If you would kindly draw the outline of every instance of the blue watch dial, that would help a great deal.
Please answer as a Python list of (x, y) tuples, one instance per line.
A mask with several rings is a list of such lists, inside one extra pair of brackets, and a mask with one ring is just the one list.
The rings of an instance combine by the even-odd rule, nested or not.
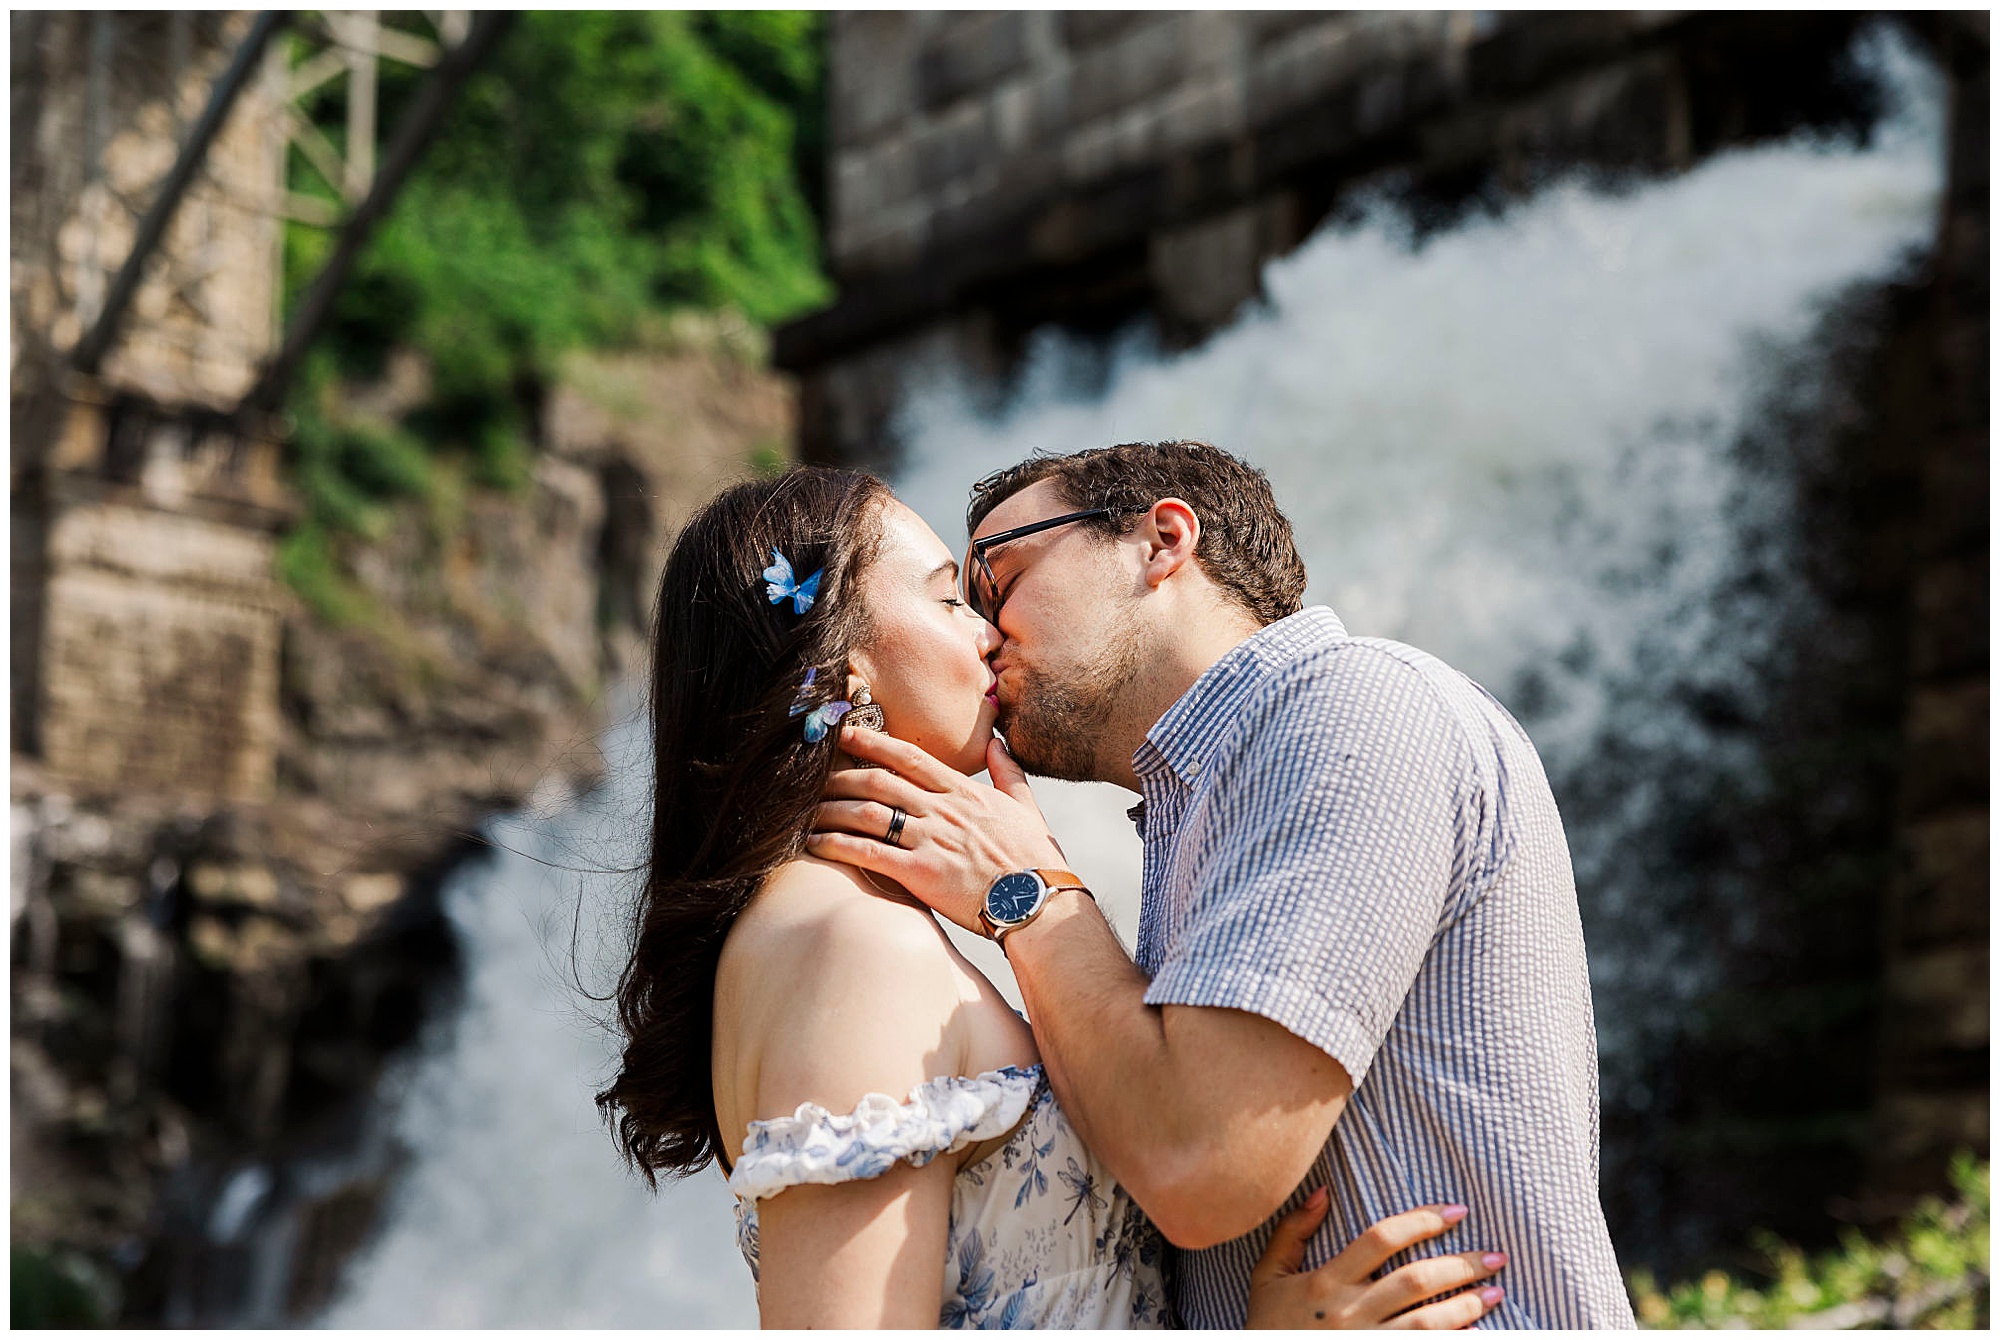
[(995, 922), (1004, 925), (1023, 920), (1034, 911), (1043, 895), (1043, 886), (1039, 879), (1029, 873), (1016, 873), (1002, 877), (989, 888), (986, 901), (987, 914)]

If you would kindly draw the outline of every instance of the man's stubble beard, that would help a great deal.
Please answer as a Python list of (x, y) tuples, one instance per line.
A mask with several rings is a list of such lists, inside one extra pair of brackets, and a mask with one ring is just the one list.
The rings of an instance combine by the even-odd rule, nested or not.
[(1102, 653), (1095, 663), (1057, 676), (1025, 665), (1017, 667), (1013, 706), (1004, 709), (996, 725), (1005, 738), (1010, 753), (1028, 774), (1068, 781), (1100, 781), (1099, 755), (1109, 722), (1139, 674), (1142, 658), (1140, 632), (1129, 622), (1108, 638)]

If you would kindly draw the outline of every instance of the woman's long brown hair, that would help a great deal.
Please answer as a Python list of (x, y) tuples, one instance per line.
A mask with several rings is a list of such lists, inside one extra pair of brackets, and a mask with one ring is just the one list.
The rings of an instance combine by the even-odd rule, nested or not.
[[(721, 947), (733, 923), (772, 871), (802, 854), (812, 814), (837, 756), (837, 731), (809, 744), (794, 705), (808, 709), (845, 697), (850, 650), (869, 635), (858, 582), (878, 549), (886, 485), (864, 474), (802, 466), (773, 478), (738, 484), (709, 501), (687, 524), (672, 547), (661, 581), (655, 615), (651, 703), (655, 766), (652, 826), (644, 883), (632, 921), (632, 951), (614, 996), (625, 1042), (619, 1074), (596, 1098), (629, 1163), (656, 1187), (659, 1175), (686, 1176), (705, 1166), (723, 1147), (713, 1108), (711, 1047), (715, 978)], [(764, 578), (775, 548), (790, 562), (796, 581), (823, 569), (816, 600), (806, 613), (768, 599)], [(816, 682), (801, 693), (809, 669)]]

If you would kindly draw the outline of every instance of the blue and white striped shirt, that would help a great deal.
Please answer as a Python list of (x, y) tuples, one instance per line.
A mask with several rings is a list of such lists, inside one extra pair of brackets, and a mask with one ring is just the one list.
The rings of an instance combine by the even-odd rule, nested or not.
[[(1502, 1327), (1631, 1327), (1634, 1322), (1598, 1198), (1598, 1080), (1592, 1007), (1573, 874), (1559, 816), (1537, 754), (1517, 722), (1479, 686), (1430, 655), (1391, 641), (1350, 637), (1331, 610), (1316, 606), (1265, 628), (1225, 655), (1156, 723), (1133, 760), (1145, 798), (1137, 811), (1145, 851), (1137, 962), (1151, 978), (1147, 1003), (1237, 1008), (1270, 1018), (1336, 1059), (1355, 1089), (1313, 1169), (1280, 1214), (1326, 1183), (1333, 1208), (1307, 1255), (1308, 1268), (1322, 1263), (1374, 1221), (1428, 1202), (1469, 1205), (1466, 1225), (1414, 1250), (1414, 1256), (1496, 1247), (1511, 1258), (1497, 1279), (1507, 1297), (1481, 1324)], [(1176, 1303), (1184, 1326), (1241, 1328), (1251, 1269), (1270, 1237), (1271, 1223), (1236, 1241), (1177, 1256)]]

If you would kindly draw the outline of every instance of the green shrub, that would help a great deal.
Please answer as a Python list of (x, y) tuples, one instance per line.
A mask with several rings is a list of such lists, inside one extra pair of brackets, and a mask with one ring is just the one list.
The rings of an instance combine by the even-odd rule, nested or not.
[[(365, 249), (287, 400), (295, 428), (291, 465), (306, 511), (286, 575), (320, 573), (328, 536), (372, 533), (388, 500), (426, 495), (433, 457), (458, 458), (475, 484), (518, 488), (528, 477), (539, 402), (567, 350), (641, 344), (680, 310), (734, 310), (760, 326), (778, 322), (826, 300), (814, 208), (822, 130), (823, 16), (805, 11), (528, 12), (466, 85), (429, 150)], [(419, 352), (431, 376), (426, 399), (393, 425), (359, 423), (343, 411), (338, 387), (379, 376), (397, 347)], [(288, 304), (313, 280), (331, 250), (332, 233), (297, 223), (287, 225), (285, 274)], [(385, 62), (380, 73), (381, 124), (392, 127), (425, 73)], [(345, 132), (345, 80), (333, 81), (308, 100), (307, 113), (336, 146)], [(338, 194), (295, 149), (288, 168), (291, 189), (331, 200)], [(429, 35), (413, 12), (383, 19)]]
[(319, 621), (339, 628), (362, 623), (369, 607), (364, 593), (343, 572), (337, 556), (337, 539), (311, 516), (281, 539), (277, 553), (277, 568), (280, 578), (296, 593)]
[(1719, 1270), (1661, 1291), (1648, 1271), (1633, 1271), (1631, 1286), (1640, 1324), (1659, 1329), (1822, 1328), (1986, 1328), (1990, 1314), (1990, 1164), (1966, 1154), (1954, 1161), (1951, 1176), (1955, 1194), (1949, 1202), (1927, 1199), (1879, 1243), (1849, 1229), (1839, 1249), (1812, 1257), (1766, 1233), (1753, 1242), (1771, 1278), (1763, 1287), (1748, 1286)]
[(10, 1245), (10, 1327), (17, 1329), (71, 1329), (108, 1326), (117, 1307), (117, 1289), (107, 1272), (79, 1253), (15, 1243)]

